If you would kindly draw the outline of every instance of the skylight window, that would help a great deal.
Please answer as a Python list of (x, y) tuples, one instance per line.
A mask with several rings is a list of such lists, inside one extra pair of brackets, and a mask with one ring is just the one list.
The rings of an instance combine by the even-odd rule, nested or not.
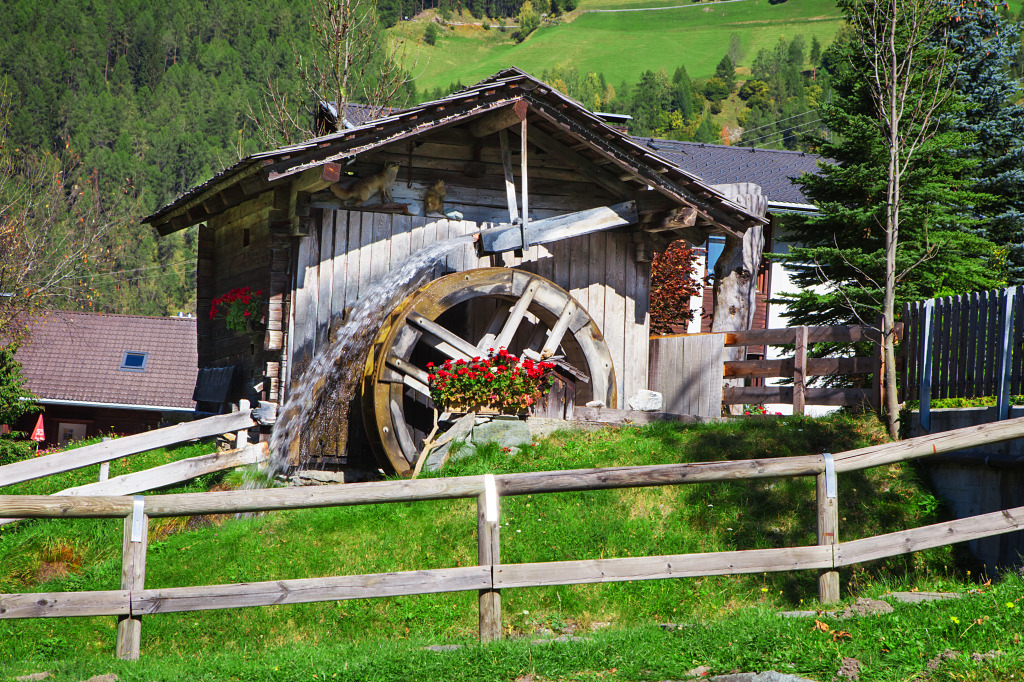
[(148, 360), (148, 353), (143, 352), (125, 351), (120, 368), (120, 370), (141, 372), (145, 371)]

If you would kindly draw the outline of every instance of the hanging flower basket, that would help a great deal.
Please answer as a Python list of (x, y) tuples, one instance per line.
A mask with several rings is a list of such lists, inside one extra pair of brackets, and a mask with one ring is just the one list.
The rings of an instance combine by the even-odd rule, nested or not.
[(492, 348), (486, 357), (476, 357), (470, 360), (446, 361), (442, 366), (427, 363), (431, 397), (435, 404), (452, 413), (505, 414), (526, 414), (530, 409), (550, 388), (550, 373), (555, 364), (548, 362), (536, 362), (530, 359), (520, 360), (502, 347), (496, 352)]
[(227, 328), (238, 334), (244, 335), (261, 333), (265, 327), (263, 320), (263, 305), (265, 301), (262, 290), (253, 291), (248, 287), (240, 287), (232, 290), (220, 297), (214, 299), (211, 305), (210, 314), (210, 319), (223, 318)]

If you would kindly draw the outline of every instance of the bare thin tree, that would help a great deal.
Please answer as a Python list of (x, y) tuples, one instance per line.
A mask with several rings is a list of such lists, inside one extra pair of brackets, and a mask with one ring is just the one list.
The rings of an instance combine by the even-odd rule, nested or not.
[(114, 229), (124, 228), (135, 213), (136, 200), (131, 191), (123, 193), (119, 199), (102, 199), (97, 176), (82, 173), (77, 157), (69, 147), (50, 153), (31, 153), (9, 145), (8, 126), (11, 101), (0, 83), (0, 337), (7, 342), (19, 342), (25, 330), (16, 322), (21, 316), (53, 308), (81, 307), (91, 295), (91, 272), (109, 256), (109, 237)]
[(941, 122), (937, 115), (952, 93), (951, 71), (945, 47), (946, 29), (940, 15), (941, 5), (937, 0), (855, 0), (848, 4), (848, 17), (856, 32), (855, 42), (862, 50), (860, 67), (875, 107), (875, 122), (888, 145), (887, 186), (886, 190), (884, 295), (882, 309), (882, 333), (886, 417), (890, 435), (896, 437), (899, 406), (896, 388), (895, 355), (895, 310), (896, 288), (907, 272), (897, 272), (897, 253), (900, 235), (902, 188), (904, 174), (924, 144), (941, 132)]
[(405, 106), (406, 85), (410, 80), (404, 41), (387, 33), (380, 24), (375, 0), (313, 0), (310, 18), (312, 45), (308, 54), (303, 54), (293, 45), (296, 80), (292, 90), (285, 89), (277, 79), (269, 81), (264, 90), (264, 99), (254, 107), (250, 104), (248, 114), (262, 142), (270, 146), (288, 144), (307, 139), (312, 135), (311, 116), (322, 103), (334, 107), (334, 118), (340, 128), (348, 118), (348, 105), (357, 102), (370, 107), (369, 116), (376, 119), (389, 106)]

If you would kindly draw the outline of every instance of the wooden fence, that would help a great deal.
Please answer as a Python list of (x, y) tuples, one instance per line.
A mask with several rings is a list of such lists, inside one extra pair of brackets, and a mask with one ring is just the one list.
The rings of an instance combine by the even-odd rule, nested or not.
[[(651, 337), (649, 386), (663, 394), (667, 411), (704, 417), (719, 416), (721, 405), (792, 403), (794, 414), (803, 414), (806, 405), (853, 406), (868, 404), (876, 407), (881, 405), (881, 355), (878, 349), (879, 332), (870, 326), (805, 326), (799, 327), (718, 333)], [(792, 358), (723, 361), (722, 347), (795, 345), (795, 352)], [(874, 342), (871, 356), (816, 358), (808, 357), (809, 345), (816, 343), (858, 343), (867, 341)], [(869, 388), (811, 388), (807, 385), (811, 377), (863, 375), (873, 374)], [(784, 378), (793, 380), (793, 386), (722, 386), (723, 379), (746, 379)]]
[[(35, 518), (124, 517), (122, 576), (120, 590), (54, 593), (0, 594), (0, 618), (118, 616), (116, 655), (129, 660), (139, 656), (142, 617), (161, 613), (476, 590), (479, 597), (479, 633), (483, 642), (500, 638), (501, 608), (500, 590), (509, 588), (800, 570), (819, 570), (819, 600), (831, 603), (839, 598), (838, 567), (1018, 530), (1024, 527), (1024, 507), (863, 539), (840, 542), (836, 474), (1024, 436), (1024, 417), (842, 453), (765, 459), (376, 482), (336, 486), (140, 496), (53, 497), (49, 496), (0, 496), (0, 513)], [(187, 587), (145, 589), (148, 519), (154, 517), (246, 512), (474, 497), (477, 502), (478, 566), (374, 574)], [(811, 546), (672, 555), (515, 564), (500, 563), (500, 496), (815, 475), (817, 483), (817, 545)]]
[[(99, 481), (73, 487), (54, 493), (59, 496), (129, 495), (175, 484), (207, 474), (244, 465), (259, 464), (266, 461), (268, 455), (266, 443), (248, 444), (247, 430), (257, 425), (247, 401), (242, 400), (238, 412), (206, 418), (112, 440), (106, 440), (93, 445), (25, 460), (0, 467), (0, 488), (98, 464), (100, 468)], [(142, 471), (109, 478), (109, 462), (158, 448), (231, 432), (235, 442), (235, 449), (188, 458)], [(20, 519), (16, 518), (0, 518), (0, 526)], [(273, 408), (263, 414), (267, 421), (273, 421)]]
[(931, 399), (956, 398), (997, 397), (998, 417), (1005, 420), (1009, 411), (1010, 396), (1024, 394), (1024, 291), (1017, 287), (934, 299), (907, 304), (903, 310), (907, 333), (903, 351), (904, 365), (903, 385), (905, 400), (919, 400), (922, 428), (930, 429), (929, 411)]

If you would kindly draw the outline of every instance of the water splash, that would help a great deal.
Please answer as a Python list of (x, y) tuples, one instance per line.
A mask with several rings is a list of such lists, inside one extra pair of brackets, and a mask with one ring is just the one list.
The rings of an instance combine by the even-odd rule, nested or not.
[(370, 289), (355, 302), (344, 325), (338, 331), (332, 344), (316, 355), (303, 374), (299, 384), (289, 392), (288, 400), (279, 412), (270, 440), (270, 461), (265, 474), (271, 477), (282, 472), (288, 465), (289, 459), (302, 461), (315, 443), (333, 439), (343, 450), (347, 434), (347, 415), (361, 378), (371, 343), (376, 336), (384, 318), (412, 292), (426, 282), (433, 266), (450, 253), (473, 242), (477, 233), (467, 235), (436, 242), (414, 253), (399, 267), (371, 285)]

